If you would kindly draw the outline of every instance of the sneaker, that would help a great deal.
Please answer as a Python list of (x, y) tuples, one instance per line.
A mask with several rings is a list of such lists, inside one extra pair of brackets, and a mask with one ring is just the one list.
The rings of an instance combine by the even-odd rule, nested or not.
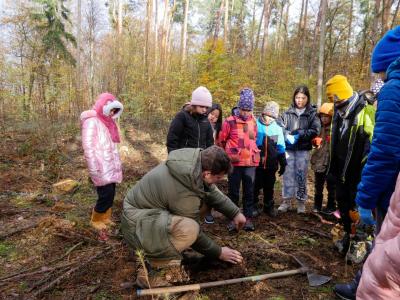
[(243, 228), (246, 231), (255, 231), (255, 227), (253, 223), (250, 218), (247, 218), (246, 222)]
[(290, 200), (286, 200), (284, 199), (281, 204), (278, 208), (278, 211), (281, 212), (287, 212), (291, 205)]
[(214, 217), (210, 214), (209, 214), (205, 216), (204, 221), (206, 224), (214, 224), (215, 220), (214, 222)]
[(304, 214), (305, 212), (305, 202), (303, 201), (297, 201), (297, 213), (300, 214)]
[(230, 222), (227, 226), (228, 232), (230, 233), (237, 232), (236, 225), (232, 222)]
[(320, 213), (321, 211), (321, 209), (317, 207), (314, 206), (313, 211), (313, 213)]

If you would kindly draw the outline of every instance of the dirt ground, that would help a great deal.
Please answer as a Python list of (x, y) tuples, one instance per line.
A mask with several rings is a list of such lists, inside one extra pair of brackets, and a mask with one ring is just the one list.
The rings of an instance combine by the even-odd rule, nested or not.
[[(128, 189), (148, 171), (166, 157), (163, 135), (146, 132), (146, 129), (128, 126), (120, 148), (124, 166), (124, 182), (118, 186), (112, 219), (118, 224), (107, 241), (101, 241), (96, 233), (89, 226), (90, 213), (96, 198), (96, 193), (89, 180), (79, 138), (79, 130), (75, 125), (48, 128), (41, 126), (22, 126), (11, 129), (4, 128), (0, 135), (0, 248), (0, 299), (136, 299), (136, 289), (129, 284), (135, 281), (137, 264), (135, 256), (124, 243), (118, 229), (119, 219), (123, 198)], [(335, 299), (331, 289), (335, 283), (350, 280), (359, 266), (345, 265), (344, 260), (335, 250), (329, 234), (333, 225), (322, 223), (318, 216), (310, 213), (301, 216), (292, 211), (272, 219), (262, 215), (255, 220), (256, 229), (254, 233), (241, 232), (233, 235), (228, 234), (226, 228), (227, 220), (216, 213), (216, 224), (202, 226), (207, 233), (220, 244), (235, 248), (242, 252), (245, 259), (243, 264), (236, 266), (214, 261), (190, 269), (191, 283), (197, 283), (235, 278), (294, 269), (300, 267), (287, 253), (294, 254), (321, 274), (332, 276), (332, 282), (317, 288), (309, 287), (305, 275), (218, 287), (202, 290), (200, 299)], [(53, 191), (52, 184), (67, 178), (77, 180), (80, 184), (72, 193), (62, 194)], [(280, 202), (280, 182), (276, 186), (276, 203)], [(312, 176), (309, 176), (310, 190), (312, 196)], [(311, 200), (307, 209), (311, 211)]]

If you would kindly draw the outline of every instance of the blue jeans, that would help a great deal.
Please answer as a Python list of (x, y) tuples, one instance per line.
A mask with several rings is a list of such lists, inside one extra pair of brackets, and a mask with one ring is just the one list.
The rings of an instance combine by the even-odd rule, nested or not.
[(229, 192), (229, 197), (237, 206), (239, 202), (240, 185), (242, 182), (243, 194), (242, 200), (243, 204), (243, 212), (246, 217), (252, 217), (253, 212), (254, 208), (254, 189), (255, 173), (256, 167), (251, 167), (235, 166), (232, 173), (228, 176)]

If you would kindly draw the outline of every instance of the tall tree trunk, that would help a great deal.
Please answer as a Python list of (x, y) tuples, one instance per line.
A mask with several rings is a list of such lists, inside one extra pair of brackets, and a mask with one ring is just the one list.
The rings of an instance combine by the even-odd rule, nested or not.
[(352, 26), (353, 16), (353, 12), (354, 0), (351, 0), (350, 3), (349, 19), (348, 28), (347, 42), (346, 47), (346, 58), (349, 58), (350, 45), (351, 41), (351, 33), (353, 29)]
[(392, 29), (394, 26), (397, 16), (400, 6), (400, 0), (398, 0), (396, 8), (394, 12), (393, 17), (390, 28)]
[(261, 59), (262, 65), (265, 61), (267, 48), (268, 40), (268, 31), (270, 18), (272, 7), (272, 5), (271, 0), (264, 0), (264, 7), (265, 5), (264, 14), (264, 25), (263, 40), (261, 52)]
[(82, 77), (81, 54), (82, 41), (81, 37), (82, 33), (82, 25), (81, 27), (82, 21), (82, 20), (81, 0), (78, 0), (77, 5), (77, 39), (76, 37), (77, 43), (77, 57), (76, 62), (77, 60), (76, 69), (76, 92), (77, 90), (76, 97), (76, 107), (78, 111), (81, 111), (81, 92), (82, 86), (81, 88)]
[(321, 18), (323, 2), (322, 0), (320, 2), (319, 9), (316, 22), (316, 25), (314, 30), (313, 39), (309, 64), (308, 77), (310, 78), (313, 74), (313, 70), (315, 62), (316, 55), (314, 55), (313, 51), (315, 51), (317, 44), (317, 38), (320, 33)]
[(224, 9), (224, 43), (225, 47), (227, 46), (229, 31), (229, 0), (225, 0)]
[(152, 3), (153, 5), (153, 0), (147, 0), (146, 11), (145, 32), (145, 43), (144, 52), (145, 72), (145, 80), (149, 80), (150, 59), (150, 53), (149, 55), (150, 49), (150, 45), (151, 27), (151, 23), (153, 10)]
[(280, 9), (278, 18), (279, 20), (277, 27), (276, 33), (275, 46), (274, 45), (275, 51), (279, 51), (281, 38), (281, 31), (283, 20), (283, 13), (286, 2), (285, 0), (281, 0), (279, 4), (280, 4)]
[(304, 68), (305, 64), (304, 65), (305, 42), (307, 35), (305, 31), (307, 30), (307, 25), (308, 7), (308, 0), (305, 0), (305, 5), (303, 15), (303, 19), (301, 28), (300, 41), (300, 60), (302, 68)]
[(118, 31), (118, 35), (120, 35), (122, 34), (123, 22), (123, 18), (122, 14), (123, 8), (123, 0), (118, 0), (118, 20), (117, 25)]
[(264, 1), (263, 9), (261, 14), (259, 23), (258, 28), (256, 39), (255, 46), (255, 50), (257, 50), (259, 46), (259, 42), (261, 30), (262, 25), (264, 18), (264, 14), (266, 7), (265, 8), (265, 3)]
[(154, 30), (153, 28), (154, 34), (154, 73), (156, 73), (158, 68), (158, 27), (158, 0), (154, 0), (155, 11), (154, 22)]
[(317, 103), (318, 107), (320, 107), (322, 102), (323, 80), (324, 66), (324, 55), (325, 41), (326, 19), (327, 4), (327, 0), (320, 0), (322, 1), (321, 10), (321, 26), (319, 44), (318, 66), (318, 72), (317, 93)]
[(221, 15), (223, 10), (224, 2), (225, 1), (221, 0), (220, 8), (218, 10), (216, 14), (214, 26), (215, 30), (214, 29), (213, 41), (213, 45), (212, 49), (214, 50), (216, 46), (216, 43), (218, 39), (221, 22)]
[(288, 42), (289, 28), (288, 30), (289, 24), (289, 16), (290, 4), (291, 6), (290, 0), (288, 0), (287, 3), (285, 17), (284, 23), (285, 31), (284, 40), (283, 45), (285, 49), (289, 50), (288, 44), (287, 40)]
[(391, 7), (393, 3), (393, 0), (382, 0), (382, 28), (381, 35), (382, 35), (387, 32), (390, 28), (390, 23)]
[(253, 0), (252, 20), (251, 25), (250, 37), (251, 43), (250, 54), (252, 54), (255, 48), (254, 46), (255, 42), (255, 36), (256, 12), (256, 0)]
[(168, 0), (164, 0), (164, 11), (163, 22), (161, 30), (161, 37), (160, 56), (160, 66), (163, 71), (164, 71), (166, 62), (166, 58), (165, 56), (167, 45), (167, 37), (169, 22), (169, 2)]
[(187, 50), (187, 36), (188, 18), (189, 4), (189, 0), (184, 0), (185, 4), (184, 9), (184, 19), (181, 37), (181, 65), (183, 65), (184, 64), (186, 60)]
[(298, 30), (297, 35), (299, 42), (300, 40), (301, 35), (302, 31), (302, 27), (303, 17), (304, 10), (305, 0), (302, 0), (302, 4), (300, 14), (298, 26)]
[(173, 22), (173, 16), (175, 12), (176, 8), (176, 0), (173, 0), (172, 6), (169, 11), (168, 18), (167, 38), (166, 42), (165, 55), (164, 55), (166, 60), (164, 61), (166, 62), (164, 72), (164, 80), (168, 79), (167, 78), (167, 75), (166, 77), (170, 64), (171, 60), (170, 56), (171, 40), (171, 33)]
[(375, 0), (374, 16), (372, 28), (371, 44), (372, 48), (374, 47), (379, 38), (378, 33), (379, 19), (381, 11), (381, 0)]

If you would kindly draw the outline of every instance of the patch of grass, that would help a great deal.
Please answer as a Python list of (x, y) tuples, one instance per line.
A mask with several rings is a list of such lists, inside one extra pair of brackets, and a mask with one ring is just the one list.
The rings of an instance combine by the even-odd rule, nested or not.
[(20, 156), (26, 156), (32, 153), (33, 151), (33, 145), (32, 143), (29, 139), (20, 144), (17, 150), (17, 154)]
[(210, 300), (210, 298), (208, 296), (204, 295), (203, 295), (199, 294), (201, 295), (196, 296), (195, 300)]
[(33, 207), (33, 203), (34, 204), (31, 200), (31, 197), (23, 196), (16, 196), (15, 198), (11, 198), (10, 202), (14, 205), (20, 208), (29, 208)]
[(118, 300), (123, 298), (120, 296), (116, 296), (116, 295), (111, 293), (107, 291), (99, 291), (94, 295), (93, 299), (96, 300), (105, 300), (107, 299)]
[(79, 203), (82, 210), (82, 206), (87, 207), (92, 207), (96, 202), (97, 196), (93, 186), (89, 185), (90, 184), (83, 183), (79, 188), (74, 194), (72, 197), (73, 202)]
[(303, 236), (301, 237), (295, 241), (295, 244), (299, 246), (315, 246), (319, 245), (319, 242), (316, 240), (310, 237), (306, 236)]
[(24, 282), (20, 282), (19, 287), (20, 290), (23, 291), (27, 291), (29, 288), (29, 286), (27, 282), (23, 281)]
[(5, 258), (9, 257), (13, 254), (15, 250), (15, 246), (9, 243), (5, 242), (1, 243), (0, 244), (0, 257), (4, 257)]
[(286, 298), (282, 296), (275, 296), (267, 298), (267, 300), (285, 300)]
[(86, 227), (88, 221), (90, 216), (87, 214), (86, 210), (82, 210), (82, 208), (78, 209), (74, 209), (70, 211), (65, 214), (65, 219), (71, 222), (76, 224), (77, 227)]
[(324, 286), (314, 287), (310, 287), (309, 290), (310, 292), (315, 293), (321, 293), (328, 294), (332, 293), (333, 287), (333, 285), (322, 285)]

